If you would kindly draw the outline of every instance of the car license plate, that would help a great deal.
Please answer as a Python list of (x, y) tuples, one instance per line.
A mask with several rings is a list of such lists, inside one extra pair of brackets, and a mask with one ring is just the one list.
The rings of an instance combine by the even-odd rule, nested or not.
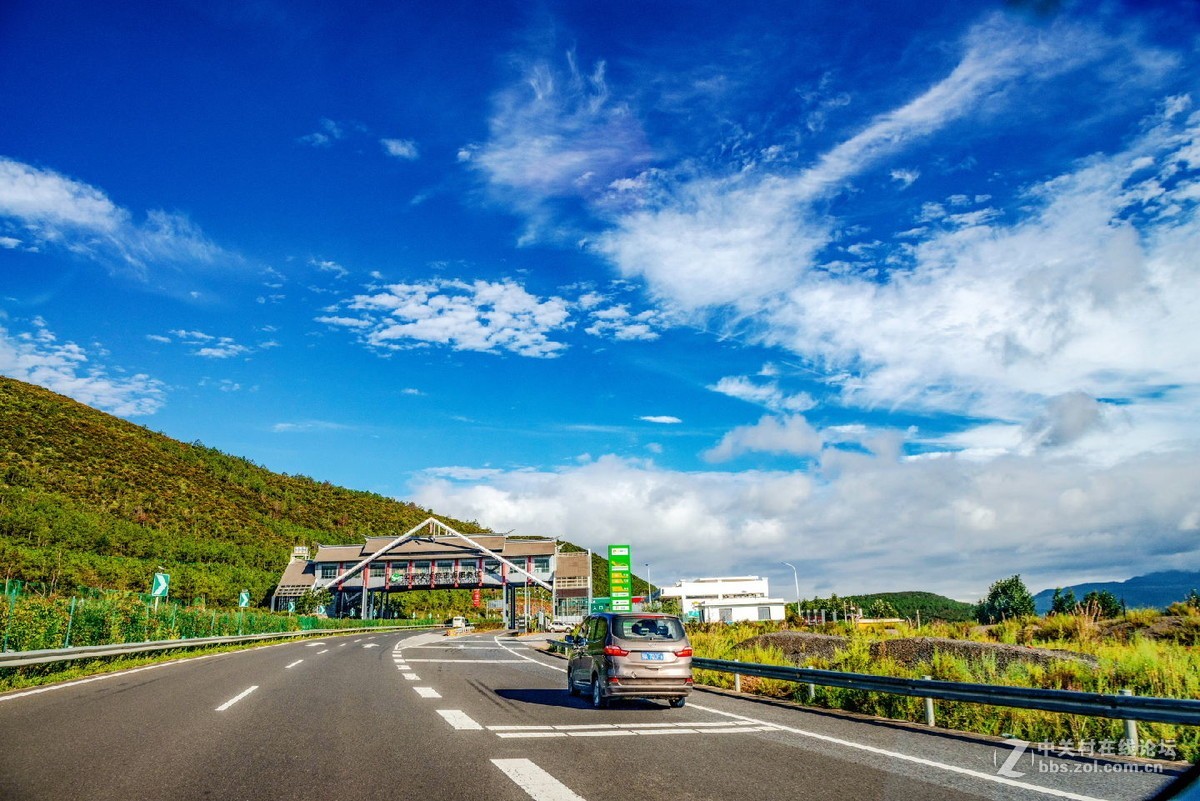
[(664, 661), (664, 654), (661, 652), (642, 652), (642, 659), (645, 661)]

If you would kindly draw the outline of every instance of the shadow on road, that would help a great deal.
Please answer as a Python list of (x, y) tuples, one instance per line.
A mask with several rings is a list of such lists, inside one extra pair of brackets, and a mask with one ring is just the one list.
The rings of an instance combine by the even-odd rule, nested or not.
[[(495, 694), (502, 698), (519, 703), (568, 708), (590, 708), (590, 702), (582, 697), (572, 697), (563, 689), (495, 689)], [(613, 702), (622, 709), (637, 710), (661, 710), (669, 708), (666, 704), (640, 699), (623, 699)]]

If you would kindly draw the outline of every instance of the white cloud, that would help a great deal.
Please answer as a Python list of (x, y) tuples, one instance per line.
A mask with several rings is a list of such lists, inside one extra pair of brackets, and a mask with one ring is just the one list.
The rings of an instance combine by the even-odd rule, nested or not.
[[(164, 343), (176, 341), (192, 347), (191, 355), (213, 359), (225, 359), (253, 353), (255, 348), (237, 343), (232, 337), (216, 336), (197, 330), (174, 329), (169, 332), (176, 340), (159, 335), (148, 335), (155, 341)], [(260, 348), (277, 347), (279, 343), (272, 341), (259, 344)]]
[(350, 426), (334, 422), (318, 420), (307, 420), (295, 422), (282, 422), (272, 425), (271, 431), (277, 433), (306, 433), (348, 430)]
[[(667, 327), (666, 316), (658, 310), (650, 309), (635, 314), (630, 312), (627, 304), (617, 304), (602, 308), (589, 310), (590, 324), (584, 329), (586, 333), (619, 341), (653, 341), (660, 337), (660, 331)], [(588, 292), (577, 301), (581, 307), (587, 309), (595, 304), (600, 296)]]
[(334, 261), (325, 259), (311, 259), (310, 264), (316, 267), (322, 272), (327, 272), (333, 274), (336, 279), (343, 279), (349, 275), (349, 270)]
[(145, 222), (137, 223), (130, 212), (118, 206), (98, 188), (51, 171), (0, 156), (0, 217), (16, 222), (35, 248), (53, 246), (145, 277), (152, 266), (161, 264), (186, 265), (237, 264), (242, 259), (216, 245), (184, 215), (157, 210), (147, 212)]
[(102, 366), (92, 363), (85, 349), (73, 342), (60, 343), (41, 319), (34, 321), (34, 329), (28, 332), (14, 333), (0, 326), (0, 373), (15, 379), (41, 386), (112, 414), (128, 417), (153, 414), (165, 404), (164, 384), (144, 374), (114, 376)]
[(808, 456), (819, 454), (824, 444), (823, 436), (801, 415), (778, 417), (768, 415), (763, 417), (754, 425), (737, 427), (725, 434), (718, 444), (704, 453), (704, 458), (713, 462), (726, 461), (747, 453), (756, 452)]
[(608, 183), (651, 156), (640, 125), (627, 104), (611, 99), (603, 62), (597, 63), (589, 74), (581, 73), (571, 53), (564, 71), (544, 60), (524, 64), (521, 81), (496, 95), (489, 124), (489, 138), (484, 144), (459, 151), (459, 160), (482, 172), (497, 195), (520, 207), (530, 218), (530, 229), (524, 236), (525, 241), (538, 236), (546, 214), (542, 201), (553, 197), (593, 195), (604, 191)]
[(874, 118), (863, 130), (822, 154), (809, 168), (793, 174), (750, 170), (728, 177), (700, 177), (663, 190), (655, 205), (619, 217), (614, 227), (596, 240), (595, 249), (613, 262), (625, 276), (645, 278), (653, 295), (691, 311), (727, 305), (749, 312), (757, 312), (763, 301), (795, 287), (806, 278), (818, 252), (833, 239), (833, 226), (815, 202), (846, 188), (846, 182), (886, 157), (1001, 98), (1013, 86), (1026, 79), (1044, 80), (1102, 57), (1113, 45), (1100, 37), (1065, 22), (1054, 22), (1051, 33), (1015, 24), (999, 14), (973, 29), (965, 41), (963, 57), (950, 74), (904, 105)]
[(650, 416), (642, 416), (637, 419), (644, 421), (659, 424), (678, 424), (683, 423), (681, 419), (675, 416), (657, 415)]
[[(802, 392), (790, 394), (783, 391), (776, 381), (756, 381), (744, 376), (722, 377), (716, 384), (708, 387), (710, 390), (764, 407), (775, 412), (797, 413), (807, 411), (815, 407), (816, 402), (808, 393)], [(777, 374), (778, 368), (768, 364), (760, 375), (764, 377), (772, 377)]]
[(322, 118), (319, 122), (319, 130), (299, 137), (297, 141), (318, 148), (330, 147), (334, 142), (346, 137), (346, 128), (343, 124), (327, 118)]
[(920, 176), (920, 171), (916, 169), (906, 169), (898, 168), (890, 171), (890, 177), (895, 181), (901, 185), (901, 189), (909, 188)]
[(396, 349), (434, 345), (446, 345), (458, 350), (493, 352), (504, 350), (529, 357), (555, 357), (567, 346), (550, 338), (551, 334), (569, 326), (568, 303), (559, 297), (540, 299), (510, 280), (491, 282), (480, 280), (469, 283), (459, 281), (441, 280), (411, 284), (394, 284), (354, 297), (336, 306), (343, 313), (317, 318), (326, 324), (358, 330), (361, 341), (375, 348)]
[(934, 231), (914, 247), (914, 268), (883, 284), (868, 279), (806, 280), (779, 298), (763, 316), (764, 341), (830, 365), (854, 365), (857, 373), (843, 381), (844, 398), (863, 405), (883, 404), (1011, 419), (1028, 419), (1043, 398), (1074, 392), (1133, 401), (1157, 394), (1163, 386), (1200, 384), (1200, 342), (1192, 336), (1200, 303), (1200, 276), (1192, 254), (1200, 251), (1200, 226), (1195, 202), (1180, 202), (1171, 188), (1145, 200), (1138, 161), (1151, 156), (1159, 171), (1185, 171), (1186, 149), (1200, 134), (1200, 114), (1181, 124), (1155, 122), (1123, 153), (1095, 156), (1068, 173), (1027, 189), (1025, 217), (1012, 222), (983, 221), (966, 228), (946, 227)]
[(415, 160), (420, 157), (417, 145), (415, 141), (390, 138), (385, 138), (380, 140), (380, 144), (387, 155), (403, 160)]
[(649, 462), (608, 456), (553, 472), (519, 470), (489, 475), (469, 485), (424, 477), (414, 486), (414, 502), (503, 531), (513, 529), (522, 534), (564, 535), (581, 546), (601, 549), (609, 543), (631, 541), (637, 562), (650, 561), (663, 583), (686, 577), (752, 573), (784, 576), (776, 563), (782, 558), (798, 563), (805, 595), (924, 589), (971, 601), (983, 596), (992, 581), (1019, 571), (1033, 590), (1077, 580), (1122, 578), (1161, 569), (1166, 559), (1179, 568), (1200, 568), (1200, 543), (1193, 530), (1200, 508), (1193, 489), (1200, 480), (1200, 459), (1195, 454), (1164, 453), (1101, 469), (1073, 458), (1048, 464), (1037, 458), (1016, 457), (979, 462), (953, 457), (907, 461), (825, 450), (815, 472), (675, 472)]

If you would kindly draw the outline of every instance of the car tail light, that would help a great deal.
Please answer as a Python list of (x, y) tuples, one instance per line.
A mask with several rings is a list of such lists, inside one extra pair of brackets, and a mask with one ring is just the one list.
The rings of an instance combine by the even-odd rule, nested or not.
[(694, 684), (694, 679), (691, 677), (689, 677), (685, 679), (685, 684), (692, 685)]
[(693, 650), (691, 647), (687, 647), (680, 650), (674, 652), (675, 656), (680, 657), (691, 657), (693, 654)]
[(605, 655), (612, 656), (622, 656), (620, 657), (628, 656), (630, 652), (627, 650), (614, 645), (609, 645), (604, 647), (603, 651)]

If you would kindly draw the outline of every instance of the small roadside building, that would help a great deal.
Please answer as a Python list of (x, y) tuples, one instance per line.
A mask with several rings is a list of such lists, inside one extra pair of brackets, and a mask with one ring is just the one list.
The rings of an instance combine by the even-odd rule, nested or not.
[(786, 619), (785, 608), (785, 601), (781, 599), (760, 597), (732, 598), (702, 600), (696, 604), (701, 622), (722, 622), (727, 623), (753, 621), (782, 621)]

